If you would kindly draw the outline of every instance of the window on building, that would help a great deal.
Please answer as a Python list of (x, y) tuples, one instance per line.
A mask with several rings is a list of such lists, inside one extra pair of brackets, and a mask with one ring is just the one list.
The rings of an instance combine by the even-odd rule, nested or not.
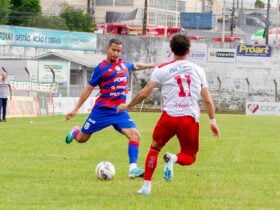
[(149, 7), (156, 7), (157, 5), (157, 0), (150, 0), (149, 3)]
[(203, 10), (205, 12), (211, 12), (212, 10), (212, 3), (208, 1), (204, 1)]
[(113, 6), (113, 0), (96, 0), (96, 6)]
[(175, 20), (176, 22), (175, 15), (168, 15), (167, 18), (167, 26), (170, 27), (174, 27), (176, 25)]
[(134, 4), (134, 0), (115, 0), (115, 5), (118, 6), (133, 6)]
[(79, 70), (71, 70), (70, 75), (70, 84), (73, 85), (77, 85), (82, 83), (81, 78), (81, 71)]
[(167, 5), (166, 7), (167, 3), (166, 5), (166, 0), (158, 0), (157, 2), (157, 6), (155, 7), (162, 9), (167, 9)]
[(177, 11), (182, 12), (186, 11), (185, 10), (185, 2), (183, 1), (178, 1), (177, 10)]
[(157, 23), (156, 20), (157, 22), (156, 13), (154, 12), (149, 12), (149, 17), (148, 18), (149, 24), (154, 25), (158, 24)]
[(157, 25), (161, 25), (164, 26), (166, 22), (166, 14), (164, 13), (158, 13), (157, 16)]
[(176, 11), (176, 1), (172, 1), (170, 0), (166, 2), (167, 9), (169, 10)]

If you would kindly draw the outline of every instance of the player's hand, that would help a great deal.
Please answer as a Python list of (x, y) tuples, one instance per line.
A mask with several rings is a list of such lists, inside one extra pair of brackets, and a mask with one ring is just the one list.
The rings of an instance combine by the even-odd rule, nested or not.
[(76, 115), (76, 110), (75, 112), (74, 110), (66, 114), (65, 119), (68, 120), (69, 120)]
[(117, 112), (119, 112), (123, 110), (127, 110), (128, 108), (126, 104), (120, 104), (117, 108)]
[(215, 123), (211, 124), (213, 123), (210, 124), (210, 129), (212, 133), (213, 138), (214, 137), (218, 137), (216, 138), (220, 137), (220, 131), (218, 125)]

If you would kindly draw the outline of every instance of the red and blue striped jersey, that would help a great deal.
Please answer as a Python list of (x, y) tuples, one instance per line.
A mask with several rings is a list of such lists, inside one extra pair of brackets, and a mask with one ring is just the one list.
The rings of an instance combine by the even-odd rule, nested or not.
[(126, 102), (126, 96), (128, 83), (129, 73), (131, 71), (135, 68), (135, 64), (120, 59), (114, 63), (110, 63), (106, 61), (101, 62), (97, 67), (95, 67), (91, 76), (88, 83), (94, 87), (99, 85), (100, 91), (100, 95), (96, 100), (94, 108), (101, 107), (113, 108), (116, 109), (119, 104)]

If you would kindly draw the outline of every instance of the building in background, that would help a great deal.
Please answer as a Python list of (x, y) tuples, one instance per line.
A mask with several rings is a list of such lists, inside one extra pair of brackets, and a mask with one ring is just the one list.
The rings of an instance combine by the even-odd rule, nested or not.
[[(126, 24), (135, 25), (139, 25), (139, 26), (143, 24), (144, 8), (145, 0), (77, 0), (41, 0), (41, 4), (42, 10), (44, 14), (53, 15), (58, 15), (61, 10), (61, 5), (66, 4), (64, 3), (71, 5), (76, 8), (80, 8), (86, 11), (93, 11), (95, 21), (100, 24), (104, 24), (106, 19), (106, 12), (116, 12), (125, 13), (130, 12), (137, 9), (137, 15), (134, 20), (126, 21)], [(213, 14), (221, 13), (222, 0), (148, 0), (148, 13), (147, 22), (149, 26), (153, 26), (176, 27), (180, 26), (180, 12), (213, 12)]]

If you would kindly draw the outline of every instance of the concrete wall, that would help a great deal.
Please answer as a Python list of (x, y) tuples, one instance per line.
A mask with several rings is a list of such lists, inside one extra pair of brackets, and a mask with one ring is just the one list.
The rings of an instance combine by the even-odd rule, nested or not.
[[(201, 65), (204, 69), (206, 73), (210, 90), (217, 108), (223, 110), (232, 110), (245, 111), (246, 100), (255, 101), (279, 101), (280, 98), (277, 86), (280, 81), (280, 52), (279, 48), (273, 48), (271, 58), (264, 58), (269, 60), (268, 62), (262, 61), (262, 57), (256, 57), (256, 63), (251, 66), (241, 65), (238, 61), (230, 63), (206, 62)], [(128, 60), (146, 62), (154, 62), (159, 63), (165, 60), (164, 56), (166, 49), (163, 42), (169, 41), (165, 39), (156, 37), (129, 37), (119, 36), (118, 38), (122, 40), (124, 44), (124, 49), (122, 57)], [(97, 49), (101, 51), (105, 49), (109, 39), (113, 37), (107, 36), (98, 36), (98, 42)], [(217, 43), (207, 43), (208, 48), (217, 48)], [(151, 75), (147, 73), (143, 73), (137, 73), (139, 78)], [(235, 45), (230, 45), (231, 49), (235, 49)]]
[[(253, 101), (279, 101), (280, 98), (277, 85), (280, 83), (280, 48), (273, 48), (271, 58), (254, 57), (253, 65), (244, 65), (237, 61), (231, 62), (198, 62), (205, 70), (211, 92), (213, 96), (215, 104), (218, 109), (229, 110), (234, 110), (245, 111), (246, 100)], [(151, 62), (160, 63), (166, 60), (166, 51), (168, 47), (168, 40), (163, 38), (155, 37), (123, 36), (117, 36), (124, 42), (124, 50), (122, 56), (127, 60), (137, 62)], [(108, 42), (108, 40), (116, 36), (99, 34), (97, 37), (97, 51), (105, 53)], [(141, 78), (148, 79), (151, 71), (147, 70), (145, 71), (136, 73), (137, 79)], [(7, 48), (0, 45), (0, 57), (4, 58), (8, 63), (7, 57), (1, 53), (6, 52)], [(217, 43), (207, 43), (208, 48), (217, 48)], [(17, 50), (13, 49), (16, 47), (9, 47), (13, 52), (13, 57), (15, 57)], [(133, 95), (139, 89), (139, 85), (133, 88)], [(22, 68), (19, 73), (23, 77), (25, 76)], [(34, 57), (38, 55), (38, 50), (34, 50)], [(235, 50), (235, 46), (231, 45), (230, 48)], [(21, 62), (18, 66), (25, 66)], [(1, 66), (5, 64), (0, 60)], [(22, 59), (22, 53), (18, 56)], [(16, 69), (16, 63), (14, 63), (15, 67)]]

